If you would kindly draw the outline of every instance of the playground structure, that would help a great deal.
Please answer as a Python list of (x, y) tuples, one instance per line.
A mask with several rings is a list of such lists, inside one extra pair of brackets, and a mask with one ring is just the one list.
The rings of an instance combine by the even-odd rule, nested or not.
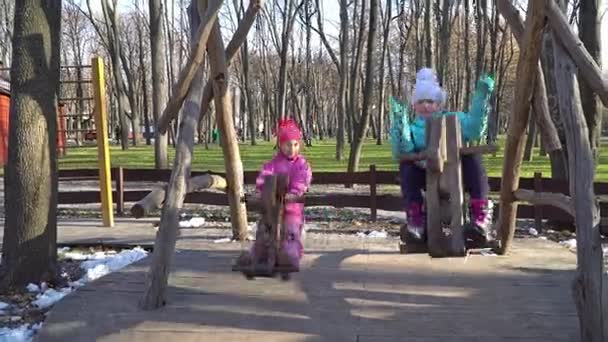
[(401, 253), (406, 253), (426, 251), (428, 246), (428, 253), (433, 257), (465, 256), (466, 250), (472, 246), (479, 247), (485, 247), (487, 241), (465, 241), (463, 206), (464, 199), (461, 164), (461, 155), (488, 153), (492, 153), (498, 150), (496, 146), (487, 145), (481, 146), (463, 147), (459, 119), (454, 115), (431, 118), (426, 127), (427, 150), (417, 153), (413, 153), (402, 156), (402, 160), (421, 161), (426, 162), (426, 182), (425, 201), (427, 216), (427, 230), (428, 240), (420, 246), (416, 243), (407, 242), (400, 244)]
[[(241, 259), (248, 259), (249, 252), (245, 251), (232, 267), (232, 271), (241, 272), (250, 280), (256, 277), (274, 277), (278, 272), (283, 280), (288, 280), (291, 273), (300, 271), (295, 267), (291, 267), (287, 257), (282, 247), (288, 236), (283, 220), (284, 206), (287, 200), (286, 195), (289, 183), (288, 175), (280, 174), (282, 175), (275, 175), (265, 176), (263, 188), (259, 202), (256, 206), (258, 207), (260, 214), (260, 219), (258, 222), (258, 231), (256, 235), (256, 239), (262, 239), (266, 251), (261, 255), (254, 255), (249, 265), (243, 264)], [(255, 205), (255, 199), (249, 200)], [(290, 199), (292, 201), (299, 199)]]
[[(93, 80), (91, 75), (92, 71), (91, 65), (79, 65), (75, 66), (65, 65), (60, 67), (60, 89), (58, 101), (57, 124), (57, 152), (59, 156), (65, 155), (70, 147), (80, 146), (87, 142), (97, 141), (97, 137), (94, 114), (94, 100), (92, 86)], [(0, 124), (0, 165), (4, 165), (7, 161), (9, 122), (10, 94), (10, 83), (0, 79)], [(7, 72), (11, 68), (1, 68), (0, 72)]]
[[(593, 165), (585, 120), (582, 114), (575, 71), (597, 93), (604, 104), (608, 106), (608, 87), (597, 64), (589, 57), (564, 15), (552, 0), (529, 1), (526, 22), (524, 26), (512, 3), (506, 0), (498, 0), (498, 9), (507, 20), (520, 45), (515, 94), (506, 144), (497, 230), (500, 242), (498, 250), (501, 254), (508, 254), (513, 241), (518, 200), (562, 208), (574, 215), (577, 228), (577, 244), (578, 274), (573, 287), (580, 320), (582, 341), (602, 341), (608, 336), (606, 288), (599, 237), (599, 211), (592, 188)], [(176, 118), (186, 99), (188, 103), (183, 110), (176, 156), (166, 193), (160, 229), (156, 239), (150, 275), (142, 305), (145, 308), (156, 308), (164, 304), (171, 257), (175, 249), (178, 214), (188, 190), (186, 184), (190, 174), (193, 141), (199, 116), (205, 115), (211, 99), (215, 99), (215, 106), (226, 162), (227, 200), (231, 207), (231, 218), (236, 230), (243, 233), (244, 206), (241, 202), (243, 177), (234, 127), (230, 113), (227, 66), (244, 40), (261, 6), (261, 1), (251, 1), (230, 43), (224, 48), (216, 15), (222, 5), (222, 1), (209, 1), (206, 8), (199, 8), (192, 41), (192, 53), (181, 73), (173, 95), (158, 123), (158, 132), (165, 132), (171, 120)], [(570, 193), (566, 196), (519, 189), (520, 170), (530, 106), (534, 106), (539, 126), (548, 152), (555, 153), (562, 148), (547, 109), (544, 79), (539, 64), (542, 35), (548, 25), (554, 41), (556, 64), (555, 72), (560, 84), (558, 100), (561, 113), (566, 124), (568, 148)], [(454, 233), (462, 228), (462, 185), (448, 179), (455, 179), (459, 172), (457, 163), (460, 153), (448, 154), (447, 130), (454, 131), (453, 137), (458, 137), (456, 124), (447, 128), (443, 123), (439, 130), (431, 130), (429, 135), (438, 134), (437, 144), (427, 150), (425, 157), (431, 166), (427, 181), (430, 186), (430, 207), (441, 209), (441, 186), (450, 193), (450, 227)], [(105, 92), (102, 73), (103, 65), (93, 63), (98, 73), (95, 78), (100, 83), (95, 88), (96, 111), (98, 124), (96, 135), (103, 143), (99, 144), (103, 212), (110, 212), (111, 192), (109, 185), (109, 166), (105, 109)], [(209, 54), (211, 70), (209, 81), (204, 88), (201, 108), (187, 107), (201, 98), (198, 93), (205, 81), (199, 72), (206, 50)], [(267, 190), (266, 211), (280, 215), (280, 208), (284, 200), (282, 192), (276, 188)], [(446, 248), (441, 241), (430, 243), (429, 248), (432, 255), (447, 250), (456, 255), (462, 255), (462, 241), (452, 238)], [(441, 220), (436, 219), (429, 225), (435, 233), (440, 232)], [(280, 242), (280, 220), (270, 229)], [(112, 219), (104, 216), (104, 222)]]

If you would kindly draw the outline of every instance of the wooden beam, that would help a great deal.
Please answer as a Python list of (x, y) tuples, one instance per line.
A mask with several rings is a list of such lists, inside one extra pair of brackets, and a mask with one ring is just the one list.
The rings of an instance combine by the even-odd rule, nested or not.
[(201, 21), (201, 23), (195, 35), (194, 44), (191, 49), (191, 56), (184, 67), (180, 72), (178, 81), (173, 88), (172, 96), (158, 121), (157, 128), (159, 133), (166, 134), (168, 127), (168, 122), (178, 114), (187, 95), (191, 85), (204, 59), (208, 39), (211, 32), (212, 26), (222, 5), (223, 1), (211, 1), (210, 5)]
[[(526, 128), (529, 117), (529, 111), (532, 100), (531, 95), (534, 88), (537, 75), (545, 17), (545, 0), (528, 1), (528, 15), (526, 22), (517, 70), (518, 77), (515, 86), (514, 98), (519, 100), (513, 102), (512, 115), (509, 122), (503, 167), (503, 175), (501, 183), (500, 206), (498, 229), (500, 240), (499, 254), (505, 254), (508, 250), (514, 237), (517, 206), (513, 192), (518, 189), (520, 172), (526, 137)], [(498, 2), (505, 2), (509, 0), (501, 0)]]
[[(604, 342), (608, 340), (608, 286), (604, 272), (603, 256), (599, 228), (599, 211), (593, 189), (593, 182), (595, 174), (595, 166), (588, 135), (588, 128), (583, 114), (577, 78), (577, 69), (571, 58), (561, 44), (553, 44), (553, 49), (555, 61), (555, 79), (557, 86), (557, 94), (560, 111), (565, 129), (569, 160), (569, 172), (570, 192), (572, 196), (575, 216), (577, 248), (577, 272), (573, 284), (573, 294), (579, 317), (580, 335), (580, 341), (599, 342)], [(555, 41), (562, 32), (556, 30), (552, 33)]]
[[(165, 199), (167, 185), (153, 190), (142, 199), (134, 204), (130, 210), (131, 214), (136, 218), (145, 217), (150, 211), (161, 208), (162, 205)], [(187, 187), (187, 193), (198, 191), (204, 189), (211, 189), (226, 190), (226, 180), (220, 176), (209, 174), (199, 176), (193, 177), (188, 180)]]
[(228, 186), (227, 192), (234, 240), (243, 241), (247, 235), (247, 220), (246, 207), (240, 200), (244, 192), (243, 169), (232, 113), (231, 98), (229, 88), (229, 80), (228, 65), (224, 49), (219, 23), (216, 22), (213, 27), (211, 37), (208, 43), (210, 74), (210, 78), (213, 85), (213, 90), (217, 124), (220, 132), (220, 137)]
[(567, 212), (574, 217), (574, 209), (572, 205), (571, 197), (563, 194), (558, 193), (542, 192), (536, 192), (532, 190), (519, 189), (514, 192), (515, 198), (520, 201), (524, 201), (536, 205), (546, 205), (556, 207), (561, 209)]
[[(535, 114), (536, 123), (541, 133), (546, 152), (554, 152), (562, 149), (561, 143), (554, 123), (551, 117), (548, 105), (548, 101), (544, 74), (540, 62), (537, 65), (537, 76), (534, 91), (534, 97), (533, 106)], [(498, 1), (497, 8), (507, 22), (519, 46), (521, 47), (523, 38), (524, 30), (523, 21), (513, 3), (509, 1)]]
[[(187, 191), (187, 180), (190, 176), (192, 160), (192, 152), (196, 130), (200, 113), (200, 101), (202, 94), (204, 79), (201, 68), (196, 68), (193, 85), (187, 89), (187, 96), (181, 116), (180, 129), (172, 172), (168, 186), (167, 194), (163, 208), (158, 232), (156, 236), (154, 250), (151, 257), (151, 264), (145, 287), (145, 292), (139, 305), (145, 310), (156, 309), (166, 304), (167, 288), (168, 277), (176, 244), (180, 210), (183, 205)], [(196, 23), (200, 22), (198, 34), (192, 36), (191, 44), (201, 43), (195, 38), (200, 38), (200, 28), (210, 26), (216, 22), (217, 11), (224, 0), (210, 0), (210, 6), (206, 6), (206, 0), (192, 0), (193, 7), (198, 7), (197, 12), (191, 7), (191, 26), (197, 27)], [(173, 93), (174, 98), (181, 95)]]
[[(264, 0), (250, 0), (249, 5), (244, 14), (243, 18), (239, 23), (237, 29), (234, 34), (225, 51), (227, 62), (229, 64), (239, 50), (242, 44), (246, 41), (248, 33), (256, 19), (258, 13), (263, 5)], [(206, 84), (204, 88), (201, 105), (201, 118), (206, 114), (209, 109), (210, 102), (213, 97), (213, 89), (212, 84), (209, 80)], [(165, 117), (164, 113), (159, 119), (157, 125), (161, 133), (167, 130), (171, 121), (177, 117), (178, 111), (176, 112), (170, 112)]]
[(578, 73), (587, 84), (600, 98), (604, 106), (608, 106), (608, 83), (602, 74), (601, 68), (597, 64), (585, 48), (578, 36), (573, 30), (564, 14), (559, 8), (555, 1), (546, 1), (547, 8), (546, 13), (550, 27), (554, 33), (555, 42), (562, 45), (565, 49), (578, 69)]

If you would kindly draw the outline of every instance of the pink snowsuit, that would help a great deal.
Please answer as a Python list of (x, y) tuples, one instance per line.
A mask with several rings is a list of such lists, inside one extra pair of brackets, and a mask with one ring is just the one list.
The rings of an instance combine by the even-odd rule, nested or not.
[[(287, 174), (289, 178), (289, 184), (288, 193), (297, 196), (303, 195), (308, 189), (310, 185), (312, 177), (312, 172), (308, 162), (300, 154), (291, 159), (286, 158), (283, 153), (279, 152), (275, 157), (264, 165), (256, 181), (257, 191), (261, 192), (265, 176), (283, 173)], [(304, 221), (304, 203), (286, 203), (284, 210), (284, 214), (283, 218), (289, 235), (285, 243), (282, 247), (287, 253), (293, 265), (298, 266), (303, 253), (303, 246), (301, 242), (301, 234)], [(261, 239), (257, 239), (252, 249), (252, 253), (257, 256), (262, 252), (263, 246), (257, 242)]]

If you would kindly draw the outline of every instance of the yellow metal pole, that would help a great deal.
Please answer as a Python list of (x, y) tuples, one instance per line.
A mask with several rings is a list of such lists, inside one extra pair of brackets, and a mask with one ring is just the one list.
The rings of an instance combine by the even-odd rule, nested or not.
[(103, 224), (107, 227), (113, 227), (114, 223), (113, 210), (113, 203), (111, 181), (110, 158), (109, 149), (107, 121), (106, 102), (106, 96), (103, 59), (98, 57), (92, 58), (93, 86), (94, 90), (95, 112), (96, 137), (98, 149), (98, 159), (100, 182), (100, 187), (102, 214)]

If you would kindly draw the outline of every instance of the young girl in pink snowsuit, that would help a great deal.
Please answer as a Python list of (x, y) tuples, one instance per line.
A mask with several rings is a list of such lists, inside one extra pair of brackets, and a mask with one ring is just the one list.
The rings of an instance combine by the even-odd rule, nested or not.
[[(307, 161), (300, 153), (302, 134), (296, 123), (290, 119), (279, 121), (278, 132), (279, 151), (273, 159), (265, 163), (256, 181), (257, 191), (261, 193), (265, 176), (279, 174), (288, 174), (289, 182), (287, 198), (303, 195), (309, 188), (312, 177), (312, 171)], [(284, 207), (283, 223), (287, 227), (288, 236), (282, 248), (292, 266), (299, 267), (300, 261), (303, 254), (303, 248), (301, 237), (304, 221), (304, 203), (287, 202)], [(264, 254), (266, 249), (261, 240), (258, 228), (258, 235), (250, 253), (252, 257), (256, 258)]]

